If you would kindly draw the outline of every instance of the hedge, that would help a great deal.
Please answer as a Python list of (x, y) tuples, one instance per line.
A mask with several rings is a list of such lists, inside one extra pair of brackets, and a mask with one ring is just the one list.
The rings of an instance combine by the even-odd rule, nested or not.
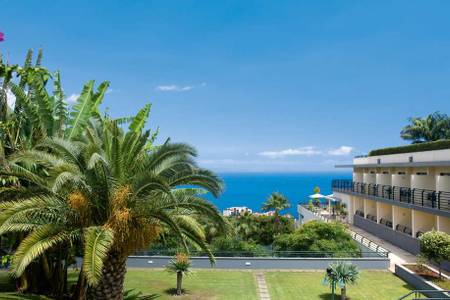
[(445, 139), (447, 140), (442, 140), (430, 142), (426, 142), (408, 145), (404, 146), (392, 147), (385, 148), (373, 150), (369, 152), (368, 156), (386, 155), (391, 154), (397, 154), (413, 152), (429, 151), (434, 150), (450, 149), (450, 139)]

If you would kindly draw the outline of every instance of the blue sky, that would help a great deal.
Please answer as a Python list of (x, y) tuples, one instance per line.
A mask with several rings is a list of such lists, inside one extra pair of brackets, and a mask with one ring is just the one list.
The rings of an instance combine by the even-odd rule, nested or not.
[(105, 102), (113, 116), (131, 115), (146, 103), (153, 103), (150, 127), (160, 126), (161, 140), (169, 136), (175, 141), (189, 142), (199, 150), (199, 160), (202, 165), (218, 171), (247, 171), (270, 172), (322, 171), (333, 170), (334, 163), (349, 162), (354, 155), (366, 153), (370, 149), (406, 143), (399, 138), (399, 132), (409, 116), (422, 116), (437, 110), (448, 113), (450, 109), (450, 2), (444, 1), (142, 1), (0, 1), (1, 12), (0, 27), (6, 39), (0, 46), (1, 51), (13, 62), (21, 62), (28, 48), (44, 48), (46, 67), (61, 71), (66, 94), (70, 96), (78, 94), (84, 82), (90, 79), (111, 81), (111, 90)]

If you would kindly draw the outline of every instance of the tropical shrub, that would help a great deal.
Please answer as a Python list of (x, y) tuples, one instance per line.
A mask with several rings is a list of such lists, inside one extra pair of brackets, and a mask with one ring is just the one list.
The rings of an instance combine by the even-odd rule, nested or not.
[(212, 250), (216, 255), (223, 256), (267, 256), (268, 254), (266, 249), (262, 246), (252, 241), (247, 241), (241, 240), (235, 237), (229, 237), (225, 236), (214, 239), (211, 246)]
[(421, 256), (432, 262), (436, 263), (439, 267), (439, 276), (442, 277), (441, 270), (441, 266), (442, 262), (446, 261), (450, 261), (450, 235), (444, 232), (438, 231), (429, 231), (420, 236), (420, 246)]
[(276, 216), (257, 215), (251, 214), (245, 214), (241, 216), (231, 217), (228, 218), (236, 232), (236, 235), (241, 239), (247, 241), (252, 241), (261, 245), (272, 245), (274, 238), (277, 234), (290, 233), (294, 232), (294, 219), (286, 216), (278, 216), (277, 223), (278, 221), (277, 229), (274, 226)]
[(345, 300), (347, 299), (346, 295), (346, 291), (347, 285), (351, 285), (356, 283), (356, 282), (359, 277), (359, 271), (356, 265), (350, 263), (342, 262), (337, 262), (330, 265), (327, 269), (325, 275), (325, 282), (328, 282), (333, 291), (335, 290), (337, 283), (341, 289), (341, 300)]
[(275, 238), (273, 246), (276, 251), (309, 251), (323, 253), (323, 255), (338, 257), (344, 257), (349, 256), (356, 257), (361, 255), (361, 250), (357, 244), (346, 230), (346, 228), (343, 224), (336, 222), (327, 223), (319, 221), (312, 221), (304, 224), (292, 234), (283, 234)]
[(169, 263), (166, 267), (166, 269), (170, 272), (175, 273), (177, 276), (176, 292), (177, 296), (182, 294), (182, 284), (183, 276), (188, 274), (190, 273), (191, 263), (189, 256), (183, 253), (179, 253), (175, 255), (175, 256)]

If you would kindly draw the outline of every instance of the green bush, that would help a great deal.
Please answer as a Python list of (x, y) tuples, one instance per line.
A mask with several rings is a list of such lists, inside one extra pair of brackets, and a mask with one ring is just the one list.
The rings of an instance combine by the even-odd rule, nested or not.
[(406, 153), (413, 152), (427, 151), (434, 150), (450, 149), (450, 140), (442, 140), (430, 142), (426, 142), (414, 144), (403, 146), (383, 148), (370, 151), (368, 155), (371, 156)]
[[(272, 245), (274, 238), (277, 233), (274, 232), (274, 227), (275, 217), (262, 215), (259, 216), (247, 214), (246, 215), (229, 218), (231, 224), (235, 229), (236, 233), (240, 238), (242, 240), (253, 241), (258, 244), (265, 245)], [(285, 216), (280, 216), (278, 219), (279, 224), (277, 229), (281, 234), (293, 232), (295, 227), (294, 220), (293, 218), (289, 218)]]
[[(263, 246), (259, 245), (252, 241), (244, 241), (239, 239), (235, 237), (220, 237), (213, 240), (211, 247), (213, 252), (218, 253), (222, 256), (227, 255), (227, 252), (230, 252), (229, 255), (234, 256), (232, 252), (236, 252), (236, 256), (240, 256), (238, 252), (243, 255), (248, 256), (268, 256), (267, 250)], [(221, 255), (220, 252), (224, 252)]]
[(441, 278), (441, 265), (443, 261), (450, 261), (450, 235), (444, 232), (438, 231), (429, 231), (424, 234), (420, 237), (420, 241), (421, 255), (425, 258), (439, 265), (439, 274)]
[(357, 257), (361, 256), (361, 251), (359, 247), (348, 232), (343, 224), (337, 222), (327, 223), (319, 221), (312, 221), (303, 225), (293, 233), (289, 234), (284, 234), (276, 237), (273, 245), (275, 250), (280, 251), (303, 251), (326, 252), (330, 252), (335, 257)]

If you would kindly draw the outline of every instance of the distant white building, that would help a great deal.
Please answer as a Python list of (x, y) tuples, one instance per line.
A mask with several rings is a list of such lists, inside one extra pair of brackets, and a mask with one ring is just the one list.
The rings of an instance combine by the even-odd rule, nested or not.
[(252, 213), (252, 210), (249, 208), (244, 206), (242, 207), (231, 207), (224, 210), (223, 211), (223, 216), (236, 216), (241, 215), (245, 213)]
[(266, 212), (256, 212), (255, 215), (258, 216), (273, 216), (275, 212), (276, 211), (268, 211)]

